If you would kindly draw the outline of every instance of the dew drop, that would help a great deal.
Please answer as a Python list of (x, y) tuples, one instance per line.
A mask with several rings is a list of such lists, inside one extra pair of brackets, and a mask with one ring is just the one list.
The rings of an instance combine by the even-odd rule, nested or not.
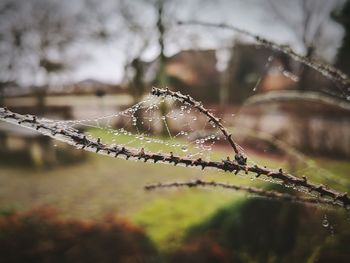
[(326, 228), (329, 226), (329, 222), (326, 215), (325, 215), (322, 221), (322, 226)]
[(193, 121), (196, 121), (197, 119), (197, 117), (193, 117)]
[(187, 152), (188, 150), (188, 148), (184, 146), (185, 147), (183, 147), (180, 149), (184, 152)]
[(288, 71), (284, 70), (283, 72), (282, 70), (282, 74), (286, 77), (290, 79), (295, 82), (298, 82), (299, 81), (299, 77)]

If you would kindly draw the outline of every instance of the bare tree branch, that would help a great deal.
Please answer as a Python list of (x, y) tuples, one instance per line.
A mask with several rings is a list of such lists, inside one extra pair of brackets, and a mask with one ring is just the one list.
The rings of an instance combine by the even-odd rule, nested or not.
[(219, 182), (213, 181), (205, 181), (197, 179), (197, 180), (188, 181), (184, 182), (177, 182), (163, 183), (151, 184), (144, 186), (145, 190), (154, 190), (160, 188), (166, 188), (189, 187), (189, 188), (196, 187), (217, 187), (231, 190), (236, 191), (241, 191), (261, 197), (269, 198), (270, 199), (291, 202), (295, 202), (305, 204), (323, 204), (332, 205), (332, 201), (324, 199), (308, 197), (293, 195), (288, 194), (270, 190), (270, 191), (257, 188), (253, 187), (241, 186)]
[(258, 35), (256, 35), (250, 32), (234, 26), (221, 23), (221, 24), (212, 23), (200, 21), (193, 21), (179, 21), (178, 23), (181, 25), (194, 25), (214, 27), (232, 30), (239, 33), (246, 35), (254, 39), (261, 45), (276, 51), (282, 52), (293, 59), (317, 71), (327, 78), (333, 81), (341, 86), (344, 94), (346, 94), (346, 99), (350, 94), (350, 79), (346, 74), (332, 66), (332, 65), (320, 62), (297, 53), (289, 47), (280, 45), (266, 39)]

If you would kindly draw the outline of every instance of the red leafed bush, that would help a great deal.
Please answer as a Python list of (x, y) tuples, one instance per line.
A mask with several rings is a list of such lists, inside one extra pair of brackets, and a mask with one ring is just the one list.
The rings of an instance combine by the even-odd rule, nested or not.
[(6, 216), (0, 218), (0, 254), (1, 262), (146, 262), (153, 261), (156, 257), (156, 251), (140, 229), (124, 221), (118, 220), (111, 216), (107, 217), (101, 222), (95, 223), (77, 220), (62, 220), (58, 218), (56, 212), (49, 208), (41, 208)]

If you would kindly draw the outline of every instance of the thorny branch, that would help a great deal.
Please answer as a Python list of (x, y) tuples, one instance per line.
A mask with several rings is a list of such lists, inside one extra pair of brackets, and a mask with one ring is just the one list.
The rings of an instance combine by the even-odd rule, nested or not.
[(237, 162), (243, 165), (245, 165), (246, 164), (247, 158), (245, 158), (243, 153), (239, 152), (235, 142), (233, 141), (232, 134), (230, 134), (222, 124), (219, 118), (215, 117), (212, 113), (210, 113), (208, 109), (204, 108), (201, 102), (194, 100), (193, 98), (188, 95), (184, 95), (179, 92), (174, 92), (168, 89), (161, 89), (153, 87), (151, 93), (155, 96), (162, 96), (164, 97), (169, 96), (183, 103), (191, 106), (195, 108), (200, 112), (208, 117), (210, 122), (216, 126), (222, 133), (233, 149), (235, 153), (235, 158)]
[(287, 194), (288, 193), (282, 193), (275, 191), (269, 191), (258, 188), (253, 187), (241, 186), (219, 182), (211, 181), (205, 181), (197, 179), (197, 180), (182, 182), (160, 183), (146, 185), (144, 188), (147, 190), (152, 190), (160, 188), (188, 187), (190, 188), (193, 187), (218, 187), (235, 191), (241, 191), (261, 197), (286, 201), (292, 202), (296, 202), (306, 204), (331, 204), (332, 202), (331, 200), (300, 196)]
[[(345, 208), (350, 208), (350, 199), (346, 193), (342, 193), (322, 185), (318, 185), (308, 181), (306, 177), (301, 178), (285, 173), (282, 169), (276, 170), (266, 168), (255, 165), (248, 165), (237, 160), (231, 160), (228, 156), (226, 160), (218, 161), (207, 161), (200, 158), (193, 160), (193, 159), (176, 156), (170, 151), (170, 155), (146, 153), (142, 147), (140, 150), (134, 149), (130, 149), (116, 145), (110, 145), (102, 143), (100, 138), (93, 140), (87, 137), (82, 133), (74, 129), (61, 126), (52, 122), (46, 122), (32, 115), (24, 115), (12, 112), (6, 108), (0, 108), (0, 120), (1, 120), (27, 128), (35, 130), (45, 135), (72, 145), (79, 149), (83, 149), (104, 155), (121, 158), (147, 161), (159, 162), (168, 164), (181, 165), (188, 167), (212, 168), (217, 170), (226, 171), (236, 174), (242, 171), (246, 174), (251, 173), (255, 174), (255, 177), (265, 176), (267, 179), (277, 181), (287, 186), (293, 187), (299, 190), (306, 190), (311, 193), (316, 193), (323, 200), (330, 200), (330, 204), (343, 206)], [(177, 93), (181, 99), (184, 95)]]
[(276, 51), (282, 52), (283, 53), (297, 61), (312, 68), (320, 73), (327, 78), (337, 83), (341, 84), (343, 92), (348, 96), (350, 93), (350, 80), (348, 76), (344, 73), (331, 65), (319, 62), (297, 53), (287, 46), (277, 44), (264, 38), (260, 36), (232, 25), (221, 23), (220, 24), (201, 21), (179, 21), (178, 24), (183, 25), (194, 25), (214, 27), (232, 30), (239, 33), (246, 35), (254, 39), (261, 45)]
[(317, 92), (309, 91), (301, 91), (303, 92), (292, 90), (272, 91), (264, 94), (257, 94), (249, 98), (245, 101), (243, 106), (248, 105), (252, 105), (261, 103), (278, 102), (299, 101), (311, 103), (325, 103), (329, 105), (338, 107), (342, 110), (350, 112), (350, 103), (346, 101), (322, 94)]

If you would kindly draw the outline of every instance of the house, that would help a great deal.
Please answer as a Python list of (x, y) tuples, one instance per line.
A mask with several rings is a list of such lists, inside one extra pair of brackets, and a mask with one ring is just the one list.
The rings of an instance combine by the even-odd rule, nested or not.
[[(220, 74), (216, 67), (217, 60), (216, 55), (216, 51), (212, 49), (207, 50), (184, 50), (166, 59), (166, 65), (165, 65), (169, 86), (171, 89), (180, 91), (185, 94), (189, 94), (197, 99), (207, 103), (217, 103), (219, 99), (219, 94)], [(145, 70), (145, 82), (152, 84), (156, 77), (159, 65), (158, 66), (159, 59), (144, 64)]]
[[(284, 54), (275, 52), (268, 48), (253, 44), (249, 44), (240, 42), (236, 42), (230, 52), (230, 56), (226, 70), (221, 73), (218, 69), (218, 55), (217, 50), (212, 49), (204, 50), (183, 50), (172, 56), (167, 58), (165, 67), (170, 88), (177, 90), (190, 95), (206, 103), (216, 104), (225, 100), (225, 104), (240, 104), (249, 97), (257, 93), (261, 93), (276, 90), (282, 90), (297, 89), (299, 79), (298, 74), (299, 64), (293, 61)], [(145, 82), (151, 83), (155, 80), (158, 69), (158, 59), (144, 64), (145, 70)]]

